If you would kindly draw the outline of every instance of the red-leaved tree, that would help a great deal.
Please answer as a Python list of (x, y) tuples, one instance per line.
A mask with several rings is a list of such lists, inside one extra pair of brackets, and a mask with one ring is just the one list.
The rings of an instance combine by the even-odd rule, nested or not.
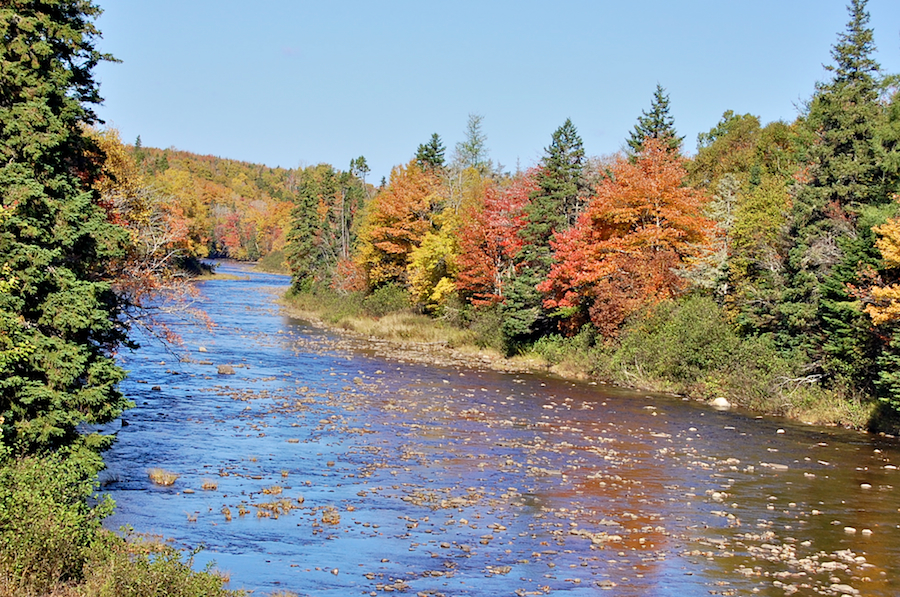
[(474, 305), (483, 306), (501, 302), (504, 297), (504, 283), (514, 272), (514, 259), (523, 243), (519, 233), (525, 223), (524, 208), (531, 194), (537, 187), (536, 178), (538, 170), (533, 169), (513, 180), (509, 186), (501, 188), (492, 185), (486, 189), (483, 204), (470, 206), (465, 215), (465, 223), (460, 233), (460, 255), (457, 260), (459, 271), (457, 278), (457, 290)]
[(664, 142), (649, 137), (633, 162), (621, 156), (611, 167), (612, 176), (599, 184), (596, 193), (574, 227), (557, 235), (553, 242), (554, 264), (548, 277), (537, 288), (548, 295), (544, 306), (559, 309), (569, 330), (576, 330), (589, 319), (604, 336), (614, 336), (625, 319), (637, 310), (674, 296), (687, 284), (675, 272), (704, 250), (715, 233), (715, 223), (702, 214), (707, 197), (698, 190), (682, 186), (686, 173), (682, 158), (667, 149)]

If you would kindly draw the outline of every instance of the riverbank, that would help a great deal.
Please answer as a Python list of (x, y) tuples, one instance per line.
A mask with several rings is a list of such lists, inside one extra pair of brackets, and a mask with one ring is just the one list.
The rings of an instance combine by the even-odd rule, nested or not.
[(765, 415), (781, 416), (811, 425), (834, 426), (896, 435), (899, 425), (895, 418), (884, 413), (878, 402), (850, 388), (825, 389), (811, 377), (800, 374), (798, 363), (782, 357), (762, 339), (739, 339), (723, 321), (715, 320), (715, 311), (702, 299), (675, 303), (625, 331), (614, 343), (602, 343), (585, 332), (569, 338), (558, 336), (544, 337), (520, 354), (508, 357), (487, 344), (482, 330), (454, 326), (445, 321), (401, 309), (373, 316), (351, 298), (336, 299), (319, 295), (290, 293), (280, 301), (292, 316), (342, 333), (350, 339), (387, 357), (414, 362), (461, 366), (507, 372), (534, 372), (554, 375), (564, 379), (596, 382), (649, 392), (674, 394), (709, 403), (718, 400)]

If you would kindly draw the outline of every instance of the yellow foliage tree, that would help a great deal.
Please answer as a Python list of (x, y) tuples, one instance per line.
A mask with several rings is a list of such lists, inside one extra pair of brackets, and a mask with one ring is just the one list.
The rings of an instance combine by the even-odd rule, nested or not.
[(408, 165), (395, 167), (391, 174), (389, 185), (373, 198), (365, 210), (358, 239), (357, 263), (366, 271), (370, 286), (375, 287), (394, 282), (406, 284), (407, 270), (411, 253), (420, 246), (433, 225), (432, 218), (432, 207), (438, 202), (440, 182), (433, 173), (424, 171), (412, 160)]
[[(878, 286), (871, 288), (871, 294), (874, 302), (866, 306), (865, 310), (875, 325), (897, 322), (900, 318), (900, 284), (895, 283), (884, 286)], [(879, 236), (876, 245), (882, 255), (886, 269), (893, 269), (900, 268), (900, 218), (894, 218), (882, 225), (872, 228)]]

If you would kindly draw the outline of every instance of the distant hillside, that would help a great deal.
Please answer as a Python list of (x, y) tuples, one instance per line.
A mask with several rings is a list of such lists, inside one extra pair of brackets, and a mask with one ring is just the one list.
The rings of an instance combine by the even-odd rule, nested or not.
[(290, 214), (297, 197), (296, 179), (301, 170), (277, 168), (211, 156), (203, 156), (180, 150), (142, 147), (139, 142), (128, 148), (147, 185), (172, 199), (189, 232), (192, 250), (198, 257), (213, 256), (245, 260), (256, 260), (283, 248), (290, 223)]

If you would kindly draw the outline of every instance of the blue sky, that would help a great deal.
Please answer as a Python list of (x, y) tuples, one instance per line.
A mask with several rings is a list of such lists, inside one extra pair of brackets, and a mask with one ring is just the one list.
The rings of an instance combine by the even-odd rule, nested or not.
[[(144, 145), (174, 148), (282, 167), (328, 163), (345, 170), (353, 158), (363, 154), (371, 165), (373, 183), (413, 156), (418, 145), (437, 132), (450, 152), (463, 136), (468, 114), (481, 113), (491, 158), (513, 171), (539, 161), (555, 129), (569, 117), (581, 133), (588, 156), (618, 152), (659, 81), (670, 95), (671, 111), (688, 153), (694, 152), (697, 134), (713, 128), (725, 110), (758, 115), (764, 122), (795, 119), (799, 106), (828, 75), (822, 65), (831, 63), (830, 50), (849, 19), (843, 0), (557, 0), (551, 3), (527, 0), (381, 1), (229, 0), (95, 0), (106, 13), (97, 21), (103, 37), (98, 47), (123, 61), (99, 65), (96, 72), (105, 102), (98, 113), (130, 143), (140, 134)], [(868, 6), (880, 63), (886, 72), (900, 73), (900, 1), (870, 0)]]

